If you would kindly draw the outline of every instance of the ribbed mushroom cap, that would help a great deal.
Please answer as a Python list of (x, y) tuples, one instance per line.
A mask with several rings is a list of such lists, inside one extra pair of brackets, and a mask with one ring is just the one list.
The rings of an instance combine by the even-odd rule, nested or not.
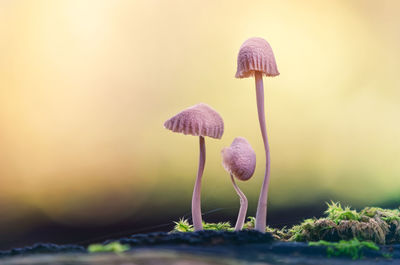
[(223, 149), (221, 153), (222, 154), (223, 162), (222, 162), (224, 169), (240, 180), (245, 181), (251, 178), (254, 173), (256, 164), (256, 156), (254, 151), (249, 143), (245, 138), (241, 137), (236, 137), (230, 146)]
[(172, 131), (195, 136), (207, 136), (213, 138), (219, 139), (222, 137), (224, 130), (224, 125), (222, 117), (212, 108), (208, 104), (200, 103), (184, 110), (165, 122), (164, 127)]
[(240, 49), (237, 60), (237, 71), (235, 77), (238, 78), (244, 78), (248, 77), (253, 76), (255, 71), (261, 72), (267, 76), (276, 76), (280, 74), (278, 70), (273, 52), (271, 47), (267, 41), (261, 38), (250, 38), (243, 43)]

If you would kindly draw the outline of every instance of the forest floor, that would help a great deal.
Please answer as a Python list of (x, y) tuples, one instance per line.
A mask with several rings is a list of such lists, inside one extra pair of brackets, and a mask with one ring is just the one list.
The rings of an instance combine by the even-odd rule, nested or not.
[(156, 265), (160, 264), (171, 265), (237, 264), (308, 265), (320, 264), (328, 265), (351, 264), (361, 265), (378, 264), (400, 264), (400, 211), (396, 209), (384, 209), (373, 207), (367, 207), (359, 212), (332, 202), (325, 211), (326, 217), (317, 219), (307, 219), (300, 224), (289, 228), (276, 229), (267, 227), (265, 233), (261, 233), (254, 230), (254, 218), (249, 218), (242, 231), (234, 231), (230, 223), (204, 223), (204, 231), (193, 232), (193, 228), (186, 219), (178, 221), (173, 231), (169, 232), (159, 232), (144, 234), (137, 234), (127, 237), (108, 240), (102, 243), (88, 246), (72, 245), (36, 244), (32, 246), (4, 251), (0, 251), (0, 265), (27, 264), (37, 265), (42, 264), (71, 265), (92, 264), (101, 265), (105, 264), (126, 265)]

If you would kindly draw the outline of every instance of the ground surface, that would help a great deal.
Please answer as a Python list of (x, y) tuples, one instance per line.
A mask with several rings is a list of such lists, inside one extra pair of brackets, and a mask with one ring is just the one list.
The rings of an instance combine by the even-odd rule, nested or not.
[[(37, 265), (42, 264), (71, 265), (92, 264), (101, 265), (105, 264), (126, 265), (156, 265), (160, 264), (171, 265), (182, 265), (191, 264), (195, 265), (214, 264), (283, 264), (302, 264), (306, 265), (321, 264), (328, 265), (351, 264), (361, 265), (378, 264), (400, 264), (400, 245), (381, 246), (381, 251), (365, 250), (363, 259), (354, 261), (349, 258), (326, 258), (326, 247), (311, 247), (306, 243), (287, 242), (273, 241), (271, 234), (263, 234), (253, 231), (244, 231), (239, 233), (227, 232), (205, 231), (207, 232), (169, 234), (165, 233), (158, 233), (135, 235), (131, 237), (118, 239), (119, 242), (130, 245), (132, 250), (120, 254), (106, 253), (89, 254), (83, 247), (74, 245), (64, 246), (45, 244), (8, 251), (0, 252), (0, 265), (28, 264)], [(382, 257), (382, 251), (393, 255), (390, 259)]]

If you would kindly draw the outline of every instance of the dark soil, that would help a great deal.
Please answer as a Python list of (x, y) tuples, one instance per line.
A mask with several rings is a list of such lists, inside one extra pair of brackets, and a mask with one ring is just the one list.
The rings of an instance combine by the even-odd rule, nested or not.
[[(138, 234), (129, 237), (106, 241), (105, 244), (110, 242), (117, 241), (131, 246), (131, 251), (120, 254), (107, 253), (93, 254), (88, 254), (84, 246), (72, 245), (39, 244), (29, 247), (14, 249), (7, 251), (0, 251), (0, 265), (17, 264), (94, 264), (98, 265), (105, 264), (168, 264), (304, 264), (350, 264), (400, 264), (400, 245), (381, 246), (381, 251), (365, 250), (363, 259), (354, 261), (347, 257), (327, 258), (325, 247), (310, 247), (307, 243), (283, 242), (274, 240), (272, 235), (268, 233), (264, 234), (252, 230), (237, 232), (207, 231), (184, 233), (163, 233)], [(392, 257), (388, 259), (383, 257), (381, 253), (389, 253)]]

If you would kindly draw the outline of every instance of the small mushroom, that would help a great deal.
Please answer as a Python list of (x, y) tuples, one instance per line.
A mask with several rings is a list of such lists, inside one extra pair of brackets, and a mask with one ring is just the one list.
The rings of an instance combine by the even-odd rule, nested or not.
[(263, 75), (273, 77), (279, 75), (274, 55), (270, 45), (267, 41), (261, 38), (250, 38), (244, 42), (240, 48), (237, 60), (237, 71), (235, 77), (238, 78), (245, 78), (255, 76), (256, 93), (258, 113), (259, 122), (265, 150), (266, 160), (266, 167), (265, 174), (259, 198), (256, 217), (255, 229), (263, 233), (265, 232), (267, 212), (267, 204), (268, 190), (270, 175), (270, 154), (268, 141), (265, 121), (264, 100)]
[(232, 143), (229, 147), (223, 149), (221, 153), (223, 160), (222, 164), (226, 171), (230, 174), (232, 183), (236, 191), (240, 198), (240, 207), (235, 227), (235, 231), (240, 231), (243, 227), (246, 216), (248, 205), (248, 200), (244, 194), (237, 185), (235, 181), (234, 177), (240, 180), (245, 181), (251, 178), (254, 172), (256, 164), (256, 156), (254, 151), (249, 143), (245, 138), (241, 137), (236, 137)]
[(199, 136), (199, 144), (200, 150), (198, 171), (194, 187), (192, 199), (192, 217), (194, 229), (196, 231), (203, 230), (201, 208), (201, 181), (204, 169), (206, 156), (205, 145), (205, 141), (204, 137), (207, 136), (212, 138), (219, 139), (222, 137), (224, 130), (224, 125), (222, 117), (212, 108), (206, 104), (201, 103), (184, 110), (165, 122), (164, 127), (174, 132), (178, 132), (187, 135)]

